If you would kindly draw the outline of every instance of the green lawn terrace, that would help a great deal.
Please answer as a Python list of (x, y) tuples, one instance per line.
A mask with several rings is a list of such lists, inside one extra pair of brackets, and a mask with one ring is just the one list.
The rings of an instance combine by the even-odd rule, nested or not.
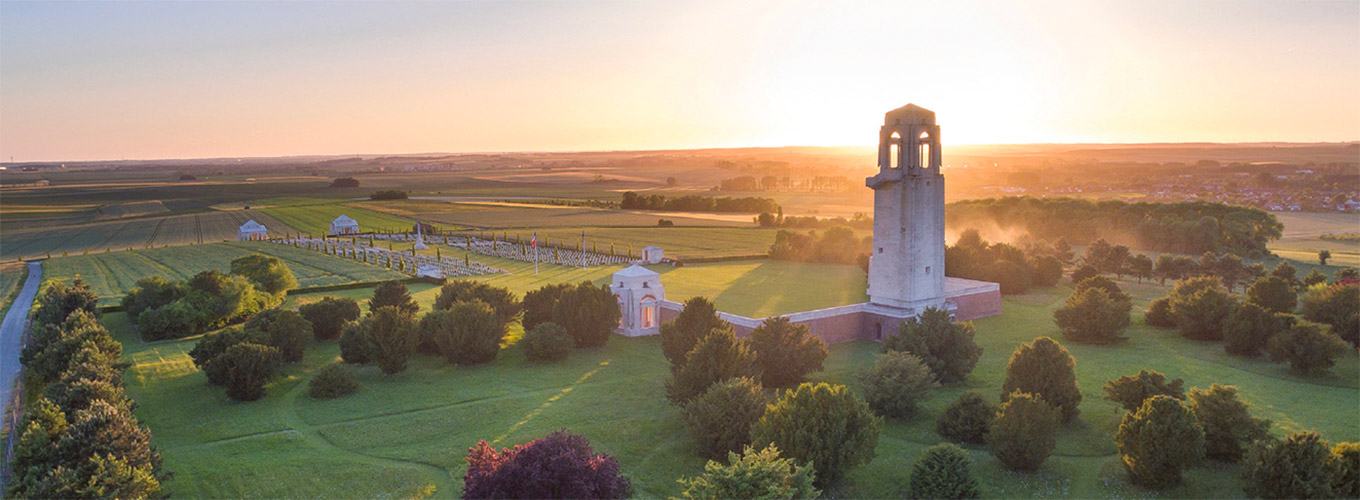
[[(166, 484), (173, 496), (185, 498), (258, 497), (458, 497), (467, 449), (482, 438), (500, 447), (516, 445), (563, 427), (588, 436), (597, 451), (614, 455), (634, 485), (636, 497), (655, 498), (679, 495), (678, 477), (701, 474), (703, 466), (678, 412), (663, 396), (668, 369), (657, 337), (612, 337), (605, 348), (575, 351), (569, 359), (555, 364), (527, 364), (519, 350), (509, 345), (493, 363), (469, 367), (451, 367), (438, 358), (416, 355), (408, 372), (386, 377), (372, 366), (359, 369), (362, 388), (354, 396), (326, 402), (308, 398), (305, 383), (320, 367), (338, 359), (337, 343), (322, 343), (270, 387), (266, 399), (248, 404), (231, 401), (194, 368), (186, 355), (197, 339), (141, 343), (132, 335), (125, 314), (114, 313), (103, 320), (124, 344), (129, 392), (175, 478)], [(1151, 368), (1198, 388), (1217, 383), (1237, 385), (1257, 416), (1271, 419), (1275, 435), (1312, 428), (1332, 442), (1360, 440), (1354, 409), (1360, 406), (1360, 360), (1350, 351), (1328, 377), (1313, 380), (1292, 375), (1285, 365), (1228, 357), (1219, 343), (1187, 341), (1169, 330), (1145, 327), (1137, 313), (1126, 342), (1106, 347), (1064, 343), (1076, 359), (1078, 381), (1084, 396), (1079, 421), (1061, 429), (1055, 454), (1037, 474), (1006, 472), (984, 447), (969, 447), (985, 497), (1123, 498), (1148, 496), (1222, 498), (1241, 497), (1237, 466), (1210, 463), (1190, 470), (1183, 486), (1156, 494), (1128, 484), (1115, 451), (1114, 436), (1122, 412), (1116, 403), (1102, 400), (1104, 381)], [(980, 389), (996, 403), (1008, 358), (1015, 347), (1040, 336), (1058, 336), (1051, 314), (1071, 291), (1067, 285), (1004, 298), (1004, 315), (974, 321), (984, 356), (964, 384), (940, 388), (911, 422), (889, 421), (880, 437), (876, 460), (852, 472), (831, 494), (838, 497), (881, 498), (903, 496), (909, 467), (925, 448), (942, 440), (934, 433), (934, 421), (963, 390)], [(863, 292), (862, 279), (837, 266), (779, 267), (773, 263), (742, 262), (678, 268), (667, 272), (667, 287), (676, 299), (698, 293), (718, 298), (720, 308), (755, 315), (819, 306), (817, 294), (852, 297)], [(854, 375), (870, 364), (880, 345), (860, 340), (831, 346), (825, 369), (810, 378), (855, 387)], [(546, 282), (608, 279), (609, 269), (544, 268), (534, 277), (531, 265), (486, 280), (520, 293)], [(1128, 284), (1138, 312), (1166, 290), (1158, 286)], [(370, 289), (289, 297), (288, 308), (329, 294), (367, 298)], [(412, 293), (427, 311), (439, 290), (431, 285), (412, 285)], [(818, 286), (787, 287), (794, 279), (813, 280)], [(753, 291), (733, 296), (738, 287)]]

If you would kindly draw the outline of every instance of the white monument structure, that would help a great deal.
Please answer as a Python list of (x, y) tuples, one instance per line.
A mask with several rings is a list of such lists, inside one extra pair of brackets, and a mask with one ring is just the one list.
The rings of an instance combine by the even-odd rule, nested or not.
[(621, 311), (620, 323), (616, 332), (622, 335), (631, 337), (658, 334), (660, 322), (660, 303), (665, 300), (665, 292), (660, 280), (659, 274), (636, 263), (629, 267), (614, 273), (609, 288), (619, 303)]
[(440, 278), (444, 278), (444, 271), (440, 266), (433, 264), (426, 264), (418, 266), (416, 275), (419, 277)]
[(652, 245), (642, 248), (642, 262), (648, 264), (660, 264), (664, 257), (664, 253), (661, 247)]
[(264, 225), (253, 220), (249, 220), (238, 228), (238, 240), (243, 241), (249, 241), (264, 240), (268, 238), (267, 229)]
[(934, 112), (910, 104), (887, 113), (880, 134), (877, 175), (866, 179), (866, 185), (874, 190), (874, 214), (873, 243), (868, 272), (868, 294), (872, 304), (919, 311), (927, 307), (943, 307), (945, 263), (944, 178), (941, 172), (940, 127), (936, 125)]
[(330, 227), (330, 235), (336, 235), (359, 234), (359, 226), (357, 221), (343, 214), (342, 214), (331, 222)]
[(414, 250), (423, 250), (428, 249), (428, 246), (424, 243), (423, 238), (422, 229), (422, 225), (418, 220), (416, 224), (417, 233), (417, 237), (413, 247)]

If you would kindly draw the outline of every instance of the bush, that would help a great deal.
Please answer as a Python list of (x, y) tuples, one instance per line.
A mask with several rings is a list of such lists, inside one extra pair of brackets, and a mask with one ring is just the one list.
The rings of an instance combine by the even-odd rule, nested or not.
[(673, 404), (683, 405), (702, 393), (714, 384), (731, 378), (746, 377), (758, 379), (759, 373), (755, 355), (743, 341), (737, 339), (730, 329), (713, 331), (701, 340), (687, 356), (683, 365), (672, 368), (672, 376), (666, 383), (667, 396)]
[(414, 316), (396, 307), (381, 307), (358, 324), (363, 331), (358, 337), (367, 340), (366, 358), (376, 363), (381, 371), (388, 375), (405, 371), (407, 362), (415, 349), (417, 324)]
[(1199, 462), (1204, 455), (1204, 433), (1196, 423), (1192, 413), (1176, 399), (1163, 395), (1157, 395), (1147, 399), (1138, 410), (1124, 415), (1115, 439), (1121, 461), (1133, 482), (1154, 488), (1161, 488), (1178, 484), (1181, 480), (1182, 471)]
[(1003, 404), (1013, 392), (1033, 394), (1059, 409), (1064, 422), (1071, 422), (1079, 413), (1078, 406), (1083, 396), (1078, 388), (1075, 373), (1075, 359), (1056, 341), (1047, 337), (1039, 337), (1029, 344), (1023, 344), (1014, 351), (1006, 369), (1006, 376), (1001, 397)]
[[(1129, 311), (1131, 306), (1129, 302), (1114, 299), (1104, 289), (1097, 287), (1089, 287), (1084, 290), (1075, 292), (1067, 298), (1064, 306), (1054, 311), (1054, 320), (1066, 339), (1082, 342), (1099, 343), (1111, 343), (1125, 339), (1118, 334), (1130, 323)], [(1097, 277), (1088, 279), (1085, 283), (1104, 278)]]
[(917, 356), (904, 352), (888, 352), (877, 356), (874, 365), (869, 369), (859, 374), (858, 378), (866, 401), (876, 413), (889, 418), (909, 419), (916, 413), (918, 402), (928, 398), (932, 390), (939, 386), (937, 379)]
[(457, 302), (466, 302), (474, 300), (480, 300), (492, 308), (503, 323), (508, 323), (514, 320), (521, 310), (520, 300), (506, 288), (492, 286), (482, 282), (469, 280), (455, 280), (444, 285), (434, 303), (434, 310), (447, 310)]
[(927, 306), (918, 317), (909, 319), (900, 326), (898, 333), (884, 340), (884, 349), (891, 351), (905, 351), (916, 355), (926, 364), (942, 384), (950, 384), (963, 381), (973, 369), (982, 353), (982, 349), (974, 341), (974, 329), (971, 323), (954, 323), (945, 310)]
[(767, 403), (761, 386), (749, 377), (729, 379), (715, 384), (684, 405), (682, 410), (684, 419), (703, 457), (717, 459), (748, 446), (750, 439), (750, 429), (764, 413)]
[(1206, 456), (1212, 459), (1235, 463), (1239, 461), (1249, 446), (1256, 441), (1269, 438), (1270, 420), (1250, 417), (1247, 404), (1237, 398), (1237, 387), (1212, 384), (1208, 391), (1192, 388), (1189, 393), (1188, 407), (1204, 431)]
[(230, 265), (230, 274), (244, 276), (260, 290), (273, 295), (282, 295), (288, 290), (298, 287), (298, 282), (289, 268), (279, 258), (258, 254), (252, 254), (233, 260)]
[(1244, 491), (1250, 498), (1273, 498), (1312, 499), (1333, 498), (1334, 494), (1331, 485), (1332, 478), (1327, 466), (1332, 451), (1316, 432), (1299, 431), (1288, 435), (1282, 440), (1259, 440), (1249, 451), (1243, 461), (1242, 476), (1245, 483)]
[(1031, 471), (1038, 469), (1051, 453), (1056, 443), (1056, 435), (1061, 419), (1061, 412), (1037, 395), (1017, 392), (1005, 397), (989, 430), (987, 440), (991, 448), (991, 454), (1010, 470)]
[(1235, 356), (1255, 357), (1263, 350), (1272, 336), (1290, 327), (1295, 319), (1292, 315), (1273, 313), (1254, 303), (1247, 302), (1240, 305), (1225, 321), (1223, 329), (1224, 345), (1225, 351)]
[(975, 499), (980, 497), (977, 482), (970, 472), (971, 460), (966, 451), (954, 444), (942, 443), (929, 447), (911, 469), (907, 497), (915, 499)]
[(775, 404), (771, 405), (752, 429), (752, 444), (758, 447), (773, 445), (795, 461), (811, 464), (816, 472), (816, 484), (823, 486), (836, 484), (849, 470), (873, 460), (882, 420), (873, 413), (866, 403), (853, 395), (845, 386), (805, 383), (793, 389), (786, 390)]
[(1146, 325), (1167, 328), (1172, 328), (1176, 326), (1175, 317), (1172, 315), (1170, 307), (1170, 299), (1166, 297), (1162, 297), (1154, 300), (1150, 303), (1145, 315), (1144, 321)]
[(522, 301), (523, 316), (521, 320), (522, 325), (526, 332), (531, 330), (540, 323), (552, 322), (552, 315), (553, 309), (563, 292), (571, 288), (572, 284), (564, 283), (546, 285), (536, 290), (526, 293)]
[(157, 308), (143, 310), (141, 314), (136, 317), (138, 332), (143, 340), (148, 341), (183, 338), (205, 330), (207, 318), (188, 301), (178, 300), (170, 304)]
[(660, 334), (663, 353), (673, 368), (683, 363), (686, 355), (693, 349), (696, 344), (713, 330), (723, 328), (730, 330), (731, 326), (717, 316), (716, 307), (705, 297), (693, 297), (685, 302), (684, 307), (675, 320), (661, 325)]
[(792, 460), (780, 457), (778, 449), (771, 445), (758, 452), (748, 446), (740, 456), (733, 452), (728, 454), (728, 466), (713, 460), (707, 462), (704, 474), (691, 479), (681, 479), (682, 497), (691, 500), (722, 500), (755, 499), (786, 500), (818, 498), (821, 493), (813, 486), (815, 475), (810, 465), (800, 466)]
[(549, 362), (564, 359), (570, 354), (575, 342), (565, 329), (555, 323), (547, 322), (541, 322), (528, 330), (518, 344), (524, 350), (527, 360), (535, 362)]
[(1046, 255), (1032, 261), (1032, 266), (1034, 270), (1032, 277), (1035, 285), (1043, 287), (1050, 287), (1059, 283), (1062, 277), (1063, 271), (1063, 264), (1061, 260), (1052, 255)]
[(1212, 277), (1202, 276), (1179, 281), (1168, 296), (1170, 303), (1170, 310), (1182, 335), (1187, 338), (1197, 340), (1221, 340), (1223, 323), (1236, 307), (1236, 301), (1219, 284), (1218, 280)]
[(419, 325), (420, 335), (434, 344), (449, 363), (460, 365), (472, 365), (491, 361), (495, 359), (500, 349), (500, 344), (505, 334), (506, 325), (494, 309), (477, 298), (470, 301), (460, 301), (427, 313), (421, 320)]
[(380, 284), (374, 288), (374, 294), (368, 305), (371, 314), (376, 313), (378, 309), (385, 307), (395, 307), (398, 311), (408, 314), (414, 314), (419, 311), (419, 306), (410, 295), (408, 289), (404, 283), (398, 280), (392, 280)]
[(368, 336), (368, 332), (371, 328), (371, 318), (365, 318), (357, 322), (348, 324), (343, 330), (339, 342), (341, 358), (344, 362), (354, 364), (366, 364), (370, 362), (369, 353), (373, 348), (371, 340)]
[(1360, 443), (1349, 442), (1338, 443), (1333, 449), (1328, 461), (1328, 471), (1331, 478), (1332, 494), (1338, 498), (1360, 498)]
[(231, 346), (222, 354), (212, 360), (212, 364), (219, 366), (226, 374), (226, 392), (229, 397), (238, 401), (253, 401), (265, 396), (264, 386), (278, 374), (280, 363), (278, 351), (275, 347), (246, 343)]
[(1103, 290), (1107, 293), (1108, 297), (1117, 302), (1131, 304), (1132, 298), (1123, 291), (1114, 280), (1102, 275), (1097, 275), (1085, 279), (1077, 283), (1074, 289), (1073, 295), (1077, 295), (1090, 289), (1097, 288)]
[(146, 310), (159, 308), (169, 304), (184, 296), (185, 292), (182, 283), (169, 281), (159, 276), (152, 276), (138, 279), (135, 288), (128, 292), (121, 301), (121, 305), (129, 318), (136, 318)]
[(565, 290), (553, 310), (553, 322), (565, 328), (575, 341), (577, 347), (596, 347), (603, 346), (619, 323), (621, 313), (618, 303), (607, 288), (597, 287), (588, 281), (583, 281), (571, 289)]
[(827, 347), (821, 339), (810, 334), (809, 328), (805, 325), (792, 323), (785, 317), (768, 318), (752, 331), (747, 341), (755, 353), (762, 383), (769, 387), (784, 387), (803, 382), (805, 374), (822, 369), (822, 364), (828, 354)]
[(1100, 271), (1092, 265), (1086, 264), (1088, 265), (1083, 265), (1074, 270), (1071, 275), (1071, 280), (1073, 284), (1078, 284), (1090, 278), (1102, 275)]
[(1323, 325), (1306, 321), (1298, 321), (1289, 328), (1272, 336), (1266, 346), (1272, 362), (1288, 362), (1294, 372), (1305, 375), (1314, 376), (1323, 374), (1330, 370), (1338, 358), (1349, 350), (1350, 346), (1331, 332)]
[(1306, 320), (1330, 325), (1334, 334), (1360, 348), (1360, 306), (1360, 284), (1350, 283), (1308, 290), (1302, 298), (1302, 315)]
[(1158, 395), (1163, 395), (1179, 400), (1185, 399), (1182, 379), (1176, 379), (1168, 383), (1164, 375), (1155, 371), (1141, 370), (1138, 374), (1131, 376), (1123, 376), (1118, 379), (1108, 381), (1103, 389), (1106, 394), (1104, 399), (1120, 403), (1123, 408), (1129, 411), (1136, 411), (1143, 406), (1145, 400)]
[(1255, 281), (1246, 291), (1247, 298), (1246, 302), (1254, 304), (1272, 312), (1285, 313), (1292, 313), (1297, 305), (1297, 294), (1294, 290), (1292, 284), (1278, 277), (1272, 276), (1265, 276)]
[(585, 437), (568, 432), (564, 429), (522, 445), (497, 451), (484, 441), (469, 449), (462, 499), (525, 498), (545, 499), (552, 498), (608, 499), (627, 498), (631, 491), (630, 480), (621, 476), (618, 462), (608, 455), (596, 454)]
[(314, 338), (313, 325), (296, 312), (284, 309), (271, 309), (256, 315), (244, 324), (244, 329), (248, 337), (263, 340), (264, 344), (278, 348), (282, 361), (292, 363), (301, 361), (307, 347)]
[(336, 188), (356, 188), (360, 186), (359, 180), (353, 177), (343, 177), (334, 179), (331, 184), (331, 187)]
[(228, 380), (227, 366), (223, 364), (214, 366), (212, 361), (232, 346), (246, 343), (265, 344), (265, 339), (252, 336), (240, 327), (234, 327), (203, 336), (188, 353), (195, 366), (204, 371), (211, 385), (225, 385)]
[(311, 397), (318, 399), (332, 399), (355, 393), (360, 388), (356, 377), (354, 368), (348, 364), (340, 363), (332, 363), (321, 368), (316, 375), (309, 381), (309, 393)]
[(355, 299), (326, 296), (318, 302), (303, 305), (297, 310), (305, 319), (312, 323), (315, 340), (329, 340), (338, 338), (346, 325), (358, 319), (362, 313)]
[(936, 421), (936, 431), (943, 437), (952, 441), (974, 444), (984, 444), (992, 422), (997, 414), (997, 407), (987, 402), (981, 391), (975, 390), (970, 390), (961, 394), (945, 411)]

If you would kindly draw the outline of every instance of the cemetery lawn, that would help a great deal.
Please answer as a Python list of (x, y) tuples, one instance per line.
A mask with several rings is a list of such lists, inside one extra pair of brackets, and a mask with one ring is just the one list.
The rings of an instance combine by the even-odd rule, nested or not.
[[(362, 388), (355, 396), (320, 402), (307, 396), (307, 379), (339, 355), (336, 342), (320, 344), (269, 387), (265, 400), (235, 403), (194, 368), (186, 354), (198, 339), (141, 343), (133, 336), (124, 313), (103, 316), (132, 366), (124, 379), (174, 478), (165, 484), (171, 494), (181, 498), (254, 497), (458, 497), (467, 449), (482, 438), (506, 448), (564, 427), (587, 436), (597, 451), (616, 456), (639, 498), (678, 496), (677, 477), (700, 474), (703, 466), (676, 409), (663, 397), (668, 368), (656, 337), (612, 337), (604, 348), (576, 351), (566, 361), (544, 365), (527, 363), (518, 348), (508, 346), (493, 363), (455, 368), (434, 357), (415, 355), (407, 372), (386, 377), (371, 365), (358, 370)], [(1064, 342), (1076, 359), (1079, 384), (1084, 396), (1078, 421), (1061, 429), (1055, 454), (1037, 474), (1005, 472), (983, 447), (969, 447), (984, 497), (1143, 497), (1155, 494), (1127, 483), (1113, 443), (1121, 411), (1114, 403), (1101, 400), (1104, 381), (1147, 368), (1185, 379), (1187, 387), (1207, 387), (1211, 382), (1237, 385), (1257, 416), (1272, 419), (1274, 434), (1313, 428), (1331, 442), (1360, 440), (1354, 409), (1360, 406), (1360, 362), (1350, 351), (1326, 378), (1307, 379), (1291, 375), (1284, 365), (1227, 357), (1219, 343), (1192, 342), (1169, 331), (1142, 326), (1138, 311), (1125, 343), (1112, 346), (1087, 346)], [(1012, 349), (1039, 336), (1057, 336), (1051, 313), (1071, 291), (1066, 285), (1005, 299), (1005, 315), (975, 321), (984, 356), (964, 383), (939, 389), (914, 421), (885, 424), (872, 462), (852, 472), (831, 494), (837, 497), (901, 497), (909, 468), (925, 448), (940, 441), (933, 422), (961, 391), (980, 388), (995, 403)], [(718, 296), (720, 307), (763, 309), (787, 301), (782, 295), (803, 292), (775, 279), (781, 274), (799, 273), (817, 293), (845, 296), (863, 293), (862, 283), (844, 277), (839, 266), (822, 266), (824, 274), (757, 261), (712, 265), (710, 280), (700, 280), (706, 267), (694, 266), (669, 271), (697, 273), (666, 284), (699, 279), (692, 291), (668, 290), (674, 300), (689, 292)], [(1156, 495), (1169, 497), (1241, 497), (1237, 466), (1212, 463), (1189, 470), (1183, 485)], [(871, 363), (880, 346), (867, 341), (832, 346), (824, 371), (812, 374), (812, 380), (854, 385), (854, 374)], [(487, 279), (522, 294), (542, 280), (607, 279), (612, 269), (543, 269), (535, 279), (529, 262), (527, 271)], [(1139, 312), (1165, 288), (1130, 284)], [(427, 310), (438, 289), (414, 284), (411, 291)], [(372, 291), (361, 288), (332, 294), (365, 299)], [(324, 295), (290, 296), (289, 307)], [(740, 300), (731, 294), (748, 287)]]

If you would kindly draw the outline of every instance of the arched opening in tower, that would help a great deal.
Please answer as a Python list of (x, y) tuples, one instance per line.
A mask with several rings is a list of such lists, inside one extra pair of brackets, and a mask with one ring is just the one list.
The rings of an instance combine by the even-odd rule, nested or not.
[(931, 146), (930, 137), (928, 132), (922, 132), (919, 138), (918, 163), (917, 167), (927, 168), (931, 166)]
[(891, 134), (891, 139), (889, 147), (889, 168), (900, 168), (902, 163), (901, 158), (901, 135), (896, 131)]

